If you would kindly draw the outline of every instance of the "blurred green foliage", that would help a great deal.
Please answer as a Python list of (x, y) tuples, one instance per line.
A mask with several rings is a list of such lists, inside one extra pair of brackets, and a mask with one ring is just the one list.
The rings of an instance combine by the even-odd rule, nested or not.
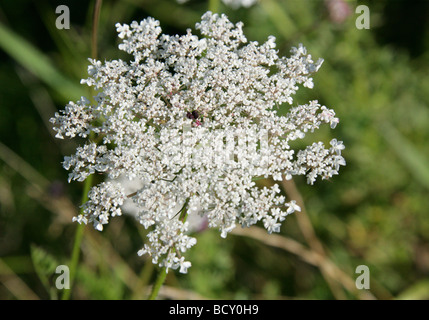
[[(303, 43), (315, 58), (322, 57), (326, 60), (314, 79), (315, 89), (300, 89), (296, 99), (299, 104), (314, 98), (335, 109), (341, 122), (335, 130), (321, 129), (316, 136), (325, 143), (334, 137), (344, 141), (347, 164), (338, 177), (308, 186), (302, 178), (295, 181), (303, 197), (313, 228), (332, 262), (352, 279), (356, 278), (355, 267), (364, 263), (371, 269), (371, 292), (378, 299), (429, 299), (429, 291), (429, 108), (429, 21), (429, 3), (425, 1), (345, 1), (351, 10), (347, 19), (340, 23), (334, 21), (324, 0), (261, 0), (255, 6), (234, 10), (218, 2), (219, 12), (225, 12), (232, 21), (244, 21), (246, 38), (263, 42), (270, 35), (276, 35), (279, 52), (287, 56), (291, 46)], [(70, 220), (80, 206), (82, 184), (67, 184), (67, 173), (61, 166), (62, 156), (71, 154), (76, 146), (72, 142), (54, 140), (48, 119), (69, 101), (92, 93), (78, 82), (85, 77), (91, 46), (94, 1), (37, 1), (20, 0), (0, 2), (0, 299), (48, 299), (60, 296), (55, 288), (54, 265), (69, 263), (76, 227)], [(239, 299), (331, 299), (337, 297), (319, 269), (301, 257), (251, 238), (232, 235), (222, 240), (215, 229), (196, 234), (199, 243), (189, 253), (193, 265), (186, 276), (168, 272), (166, 287), (180, 290), (169, 292), (172, 297)], [(75, 299), (142, 299), (147, 295), (146, 286), (153, 282), (156, 272), (150, 261), (137, 256), (146, 232), (128, 216), (113, 220), (102, 234), (86, 227), (76, 282), (71, 297)], [(151, 15), (160, 21), (164, 32), (183, 34), (187, 28), (192, 28), (209, 6), (209, 1), (191, 0), (183, 6), (172, 0), (105, 0), (102, 4), (97, 34), (98, 59), (127, 58), (117, 48), (115, 22), (128, 23)], [(290, 216), (283, 225), (281, 235), (308, 246), (295, 216)], [(55, 9), (60, 3), (70, 7), (71, 30), (57, 30)], [(370, 9), (371, 29), (358, 30), (355, 25), (357, 4), (366, 4)], [(349, 291), (346, 298), (356, 298)]]

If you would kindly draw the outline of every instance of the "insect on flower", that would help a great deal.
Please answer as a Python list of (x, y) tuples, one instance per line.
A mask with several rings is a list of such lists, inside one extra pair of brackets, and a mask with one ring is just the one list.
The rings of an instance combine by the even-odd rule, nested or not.
[(199, 116), (200, 116), (198, 111), (194, 110), (195, 111), (189, 112), (188, 111), (186, 115), (188, 119), (197, 120), (192, 124), (195, 126), (200, 126), (202, 124), (200, 120), (199, 121)]
[(191, 112), (187, 112), (187, 115), (186, 115), (188, 119), (197, 119), (199, 118), (199, 114), (198, 111), (195, 110)]

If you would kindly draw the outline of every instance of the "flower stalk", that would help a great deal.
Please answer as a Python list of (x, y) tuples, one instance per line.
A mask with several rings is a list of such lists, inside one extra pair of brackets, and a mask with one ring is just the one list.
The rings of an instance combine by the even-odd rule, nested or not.
[[(68, 300), (70, 296), (73, 283), (77, 272), (77, 268), (79, 259), (81, 245), (83, 237), (84, 229), (84, 224), (79, 224), (76, 229), (76, 232), (72, 251), (72, 255), (70, 265), (70, 289), (64, 289), (63, 291), (62, 300)], [(82, 205), (88, 201), (88, 194), (90, 189), (92, 185), (93, 175), (91, 175), (85, 180), (84, 184), (82, 196)], [(81, 207), (80, 211), (83, 212), (83, 207)]]
[(157, 297), (159, 293), (159, 291), (165, 281), (167, 274), (167, 269), (166, 267), (162, 267), (159, 272), (154, 284), (152, 288), (152, 290), (148, 298), (148, 300), (155, 300)]

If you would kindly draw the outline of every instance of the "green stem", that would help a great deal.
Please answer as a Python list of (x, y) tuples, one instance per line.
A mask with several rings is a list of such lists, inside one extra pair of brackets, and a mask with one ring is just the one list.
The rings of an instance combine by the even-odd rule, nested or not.
[(184, 223), (186, 221), (187, 217), (187, 206), (190, 198), (187, 198), (180, 212), (179, 220), (183, 222)]
[[(69, 283), (70, 285), (70, 289), (66, 289), (63, 291), (62, 300), (68, 300), (70, 296), (71, 290), (72, 285), (75, 277), (79, 258), (81, 244), (83, 236), (84, 224), (78, 224), (76, 232), (74, 242), (69, 270), (70, 270), (70, 279)], [(88, 193), (92, 185), (93, 176), (91, 174), (85, 181), (82, 197), (82, 205), (88, 200)], [(80, 209), (80, 214), (83, 214), (83, 208)]]
[(213, 13), (217, 13), (219, 9), (219, 0), (209, 0), (208, 10), (212, 12)]
[(91, 42), (91, 54), (93, 59), (97, 59), (98, 52), (97, 51), (97, 43), (98, 29), (99, 19), (102, 2), (102, 0), (96, 0), (93, 17), (92, 39)]
[[(62, 300), (68, 300), (71, 293), (71, 289), (76, 273), (79, 259), (81, 243), (82, 243), (84, 228), (85, 224), (78, 224), (76, 232), (73, 247), (71, 260), (69, 269), (70, 273), (70, 280), (69, 278), (70, 289), (66, 289), (63, 291)], [(91, 50), (92, 58), (95, 59), (97, 58), (97, 40), (99, 19), (102, 2), (102, 0), (96, 0), (93, 17), (92, 37), (91, 46)], [(85, 181), (83, 189), (82, 200), (82, 205), (87, 202), (88, 198), (88, 194), (93, 182), (93, 175), (89, 175)], [(94, 140), (94, 135), (92, 131), (89, 138), (90, 140)], [(80, 214), (83, 214), (83, 207), (80, 208)]]
[(155, 300), (158, 295), (159, 291), (165, 280), (166, 279), (167, 271), (166, 267), (163, 267), (160, 271), (154, 284), (152, 288), (151, 294), (149, 295), (148, 300)]

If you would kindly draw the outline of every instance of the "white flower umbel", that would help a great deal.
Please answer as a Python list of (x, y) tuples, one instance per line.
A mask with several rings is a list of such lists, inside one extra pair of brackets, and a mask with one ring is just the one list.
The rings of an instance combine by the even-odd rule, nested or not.
[[(101, 62), (92, 59), (88, 69), (89, 77), (81, 82), (99, 91), (92, 104), (84, 97), (76, 103), (71, 102), (51, 120), (59, 137), (84, 137), (88, 141), (71, 156), (65, 158), (64, 167), (70, 171), (69, 180), (83, 181), (92, 173), (104, 173), (107, 181), (91, 188), (83, 214), (73, 219), (81, 223), (91, 222), (100, 231), (112, 216), (121, 215), (121, 206), (132, 200), (138, 209), (137, 220), (146, 228), (150, 228), (147, 241), (138, 254), (149, 254), (154, 264), (186, 272), (191, 265), (182, 255), (197, 242), (189, 233), (187, 217), (200, 215), (207, 219), (209, 227), (218, 229), (223, 238), (238, 225), (248, 227), (259, 222), (270, 232), (278, 232), (286, 216), (300, 209), (294, 201), (287, 202), (276, 183), (273, 187), (258, 188), (255, 183), (257, 178), (272, 177), (276, 181), (291, 179), (293, 175), (306, 175), (309, 183), (313, 184), (317, 178), (327, 179), (338, 173), (339, 167), (346, 164), (341, 152), (344, 148), (343, 142), (333, 139), (327, 149), (321, 141), (296, 152), (290, 147), (290, 142), (302, 138), (325, 124), (335, 127), (338, 122), (334, 111), (314, 101), (304, 105), (295, 105), (292, 97), (301, 85), (308, 88), (313, 88), (312, 74), (323, 64), (321, 59), (315, 62), (302, 45), (292, 49), (290, 57), (279, 57), (274, 37), (269, 37), (266, 43), (248, 42), (242, 31), (243, 23), (232, 24), (226, 16), (207, 12), (196, 26), (202, 36), (198, 37), (189, 30), (182, 36), (163, 35), (158, 21), (148, 18), (142, 21), (116, 25), (121, 43), (118, 47), (133, 56), (130, 62), (119, 60)], [(124, 178), (142, 183), (135, 183), (135, 190), (131, 190), (122, 182)], [(292, 105), (283, 117), (277, 113), (278, 107), (285, 108)]]

